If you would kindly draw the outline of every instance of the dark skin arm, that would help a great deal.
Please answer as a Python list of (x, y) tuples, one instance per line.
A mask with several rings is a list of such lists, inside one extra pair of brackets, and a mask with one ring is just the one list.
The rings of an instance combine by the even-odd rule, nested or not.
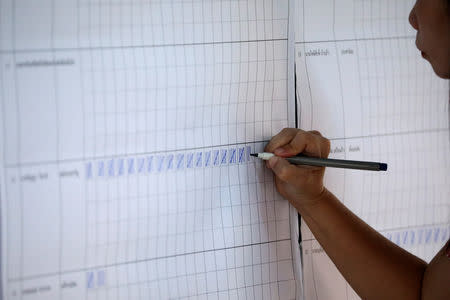
[[(312, 156), (321, 157), (328, 157), (330, 145), (328, 140), (324, 138), (317, 132), (307, 132), (297, 129), (285, 129), (271, 140), (266, 148), (266, 152), (274, 152), (278, 157), (272, 157), (266, 165), (274, 171), (278, 191), (297, 209), (320, 244), (345, 278), (359, 295), (365, 300), (394, 299), (398, 300), (441, 299), (450, 299), (450, 266), (449, 261), (445, 256), (441, 255), (444, 259), (439, 259), (439, 254), (429, 266), (422, 260), (399, 247), (388, 240), (369, 226), (350, 211), (330, 192), (323, 185), (324, 168), (291, 165), (281, 157), (288, 157), (301, 153)], [(446, 285), (435, 286), (442, 281), (447, 281)]]

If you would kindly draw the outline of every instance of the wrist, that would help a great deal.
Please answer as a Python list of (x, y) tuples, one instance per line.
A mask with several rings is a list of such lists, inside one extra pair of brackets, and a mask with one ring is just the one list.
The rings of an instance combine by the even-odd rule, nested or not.
[(316, 196), (305, 201), (299, 201), (297, 206), (296, 207), (300, 214), (311, 214), (321, 206), (321, 204), (329, 200), (332, 195), (330, 191), (324, 187), (323, 187), (322, 191)]

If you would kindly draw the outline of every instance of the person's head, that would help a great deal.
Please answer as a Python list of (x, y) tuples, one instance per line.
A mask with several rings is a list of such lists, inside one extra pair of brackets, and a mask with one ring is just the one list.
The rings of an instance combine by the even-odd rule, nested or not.
[(450, 78), (450, 0), (418, 0), (410, 13), (409, 20), (413, 28), (417, 30), (416, 45), (418, 49), (422, 52), (422, 56), (429, 61), (436, 74), (443, 78)]

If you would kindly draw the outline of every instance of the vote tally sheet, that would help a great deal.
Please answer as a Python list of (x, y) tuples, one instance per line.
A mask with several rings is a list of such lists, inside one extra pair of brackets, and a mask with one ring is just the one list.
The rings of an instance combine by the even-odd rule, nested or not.
[[(331, 158), (380, 161), (388, 164), (388, 172), (373, 172), (333, 169), (326, 169), (325, 185), (350, 209), (371, 226), (393, 242), (429, 262), (449, 239), (450, 225), (450, 205), (449, 86), (448, 81), (437, 78), (427, 61), (423, 60), (415, 46), (415, 32), (408, 23), (408, 15), (415, 2), (411, 0), (379, 1), (344, 0), (339, 1), (323, 0), (299, 0), (297, 7), (295, 49), (297, 80), (298, 118), (301, 128), (318, 130), (331, 140)], [(304, 299), (310, 300), (343, 299), (360, 299), (340, 274), (305, 224), (301, 224), (304, 289)]]
[(290, 222), (297, 223), (297, 217), (290, 218), (290, 205), (276, 193), (272, 176), (261, 161), (252, 159), (249, 154), (263, 149), (266, 141), (284, 127), (294, 126), (293, 89), (287, 85), (293, 83), (293, 64), (288, 68), (290, 6), (294, 4), (287, 0), (241, 1), (137, 1), (99, 0), (31, 1), (1, 0), (1, 19), (2, 213), (2, 296), (7, 299), (294, 299), (296, 294)]
[(413, 1), (311, 0), (40, 0), (0, 0), (0, 155), (1, 219), (0, 294), (3, 299), (118, 299), (352, 299), (356, 297), (303, 223), (300, 228), (297, 214), (275, 190), (272, 173), (248, 154), (262, 150), (269, 139), (286, 126), (319, 130), (333, 142), (331, 157), (382, 161), (390, 164), (387, 174), (327, 169), (325, 185), (358, 215), (397, 244), (429, 261), (450, 235), (449, 180), (448, 82), (436, 79), (427, 63), (422, 61), (414, 47), (414, 35), (405, 21)]

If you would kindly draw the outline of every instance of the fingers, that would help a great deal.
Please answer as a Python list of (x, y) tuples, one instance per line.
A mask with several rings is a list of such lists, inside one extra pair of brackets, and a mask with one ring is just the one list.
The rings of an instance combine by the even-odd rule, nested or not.
[(297, 133), (298, 129), (290, 128), (284, 128), (283, 130), (272, 138), (265, 148), (265, 151), (268, 152), (273, 153), (276, 149), (285, 145), (291, 141), (295, 136)]
[(327, 157), (329, 149), (329, 144), (328, 140), (322, 137), (320, 133), (316, 133), (306, 132), (302, 130), (297, 130), (296, 134), (291, 139), (288, 143), (274, 150), (275, 155), (283, 157), (287, 157), (296, 155), (300, 153), (303, 153), (307, 155), (318, 157)]
[(282, 158), (274, 156), (268, 161), (268, 167), (271, 168), (275, 175), (281, 180), (287, 183), (295, 184), (298, 179), (298, 177), (302, 176), (302, 170), (299, 168), (289, 163), (289, 162)]
[(320, 132), (316, 131), (316, 135), (318, 136), (318, 140), (320, 144), (320, 149), (321, 153), (320, 157), (323, 158), (327, 158), (330, 152), (330, 146), (331, 148), (330, 140), (327, 140), (329, 139), (323, 137)]
[(280, 133), (273, 137), (266, 147), (264, 151), (273, 153), (278, 156), (285, 157), (293, 156), (302, 153), (312, 156), (320, 157), (327, 158), (330, 150), (330, 144), (329, 140), (323, 137), (319, 131), (311, 131), (307, 132), (299, 129), (289, 128), (285, 128)]
[(320, 150), (321, 154), (320, 157), (325, 158), (327, 158), (329, 154), (330, 150), (330, 141), (322, 136), (322, 135), (319, 131), (313, 130), (314, 131), (309, 131), (309, 133), (313, 134), (321, 138), (318, 139), (318, 140), (320, 144)]
[(322, 135), (319, 131), (313, 130), (312, 131), (308, 131), (309, 133), (320, 136), (321, 138), (322, 136)]
[(303, 152), (308, 149), (308, 151), (313, 155), (321, 152), (318, 146), (319, 146), (311, 135), (304, 131), (298, 130), (295, 136), (291, 140), (290, 142), (275, 150), (275, 155), (285, 157), (293, 156)]

